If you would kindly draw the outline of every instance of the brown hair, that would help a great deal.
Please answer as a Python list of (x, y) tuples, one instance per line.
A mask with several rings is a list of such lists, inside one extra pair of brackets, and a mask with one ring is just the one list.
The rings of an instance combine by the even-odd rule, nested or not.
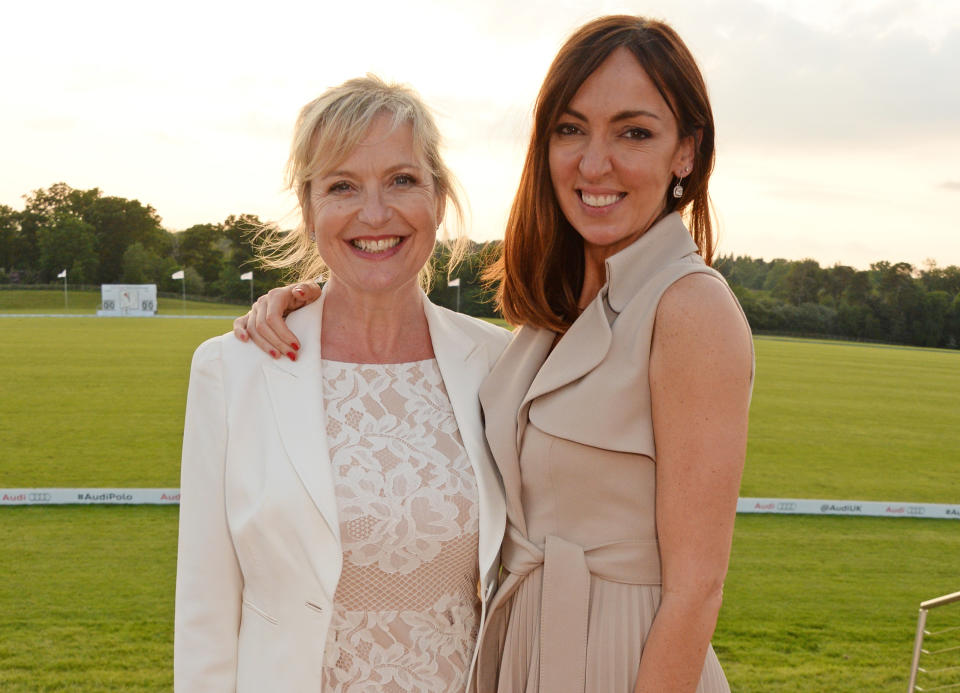
[[(298, 281), (316, 278), (327, 279), (328, 269), (309, 236), (311, 180), (332, 170), (359, 144), (376, 117), (382, 114), (391, 114), (394, 127), (406, 122), (412, 126), (414, 148), (432, 177), (437, 199), (446, 201), (445, 209), (453, 208), (456, 217), (455, 234), (450, 265), (455, 265), (464, 255), (467, 240), (460, 231), (463, 224), (463, 210), (458, 193), (459, 185), (440, 154), (441, 137), (430, 110), (414, 90), (404, 85), (386, 82), (369, 73), (366, 77), (352, 79), (330, 89), (303, 107), (297, 120), (286, 170), (286, 186), (297, 195), (302, 219), (295, 230), (287, 231), (268, 226), (257, 235), (258, 257), (267, 267), (284, 269)], [(429, 261), (420, 272), (421, 286), (428, 289), (432, 273)]]
[(583, 240), (561, 212), (552, 187), (548, 157), (551, 136), (561, 116), (585, 80), (618, 48), (626, 48), (635, 56), (669, 106), (677, 122), (680, 137), (694, 136), (693, 171), (684, 179), (681, 199), (672, 197), (672, 183), (666, 191), (664, 215), (677, 210), (683, 212), (701, 255), (709, 265), (712, 258), (714, 242), (709, 207), (708, 182), (714, 163), (714, 122), (705, 84), (692, 54), (674, 30), (664, 23), (635, 16), (619, 15), (597, 18), (578, 29), (563, 45), (548, 71), (535, 105), (533, 130), (518, 190), (508, 219), (501, 257), (484, 274), (490, 283), (500, 281), (494, 301), (511, 324), (528, 324), (564, 333), (579, 314), (578, 301), (584, 275)]

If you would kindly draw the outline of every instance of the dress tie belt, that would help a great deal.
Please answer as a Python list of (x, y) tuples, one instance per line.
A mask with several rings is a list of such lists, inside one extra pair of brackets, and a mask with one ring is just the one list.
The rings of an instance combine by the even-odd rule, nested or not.
[(539, 658), (540, 664), (539, 690), (543, 693), (584, 693), (585, 679), (591, 574), (609, 581), (639, 585), (659, 585), (661, 581), (658, 543), (653, 540), (623, 540), (585, 547), (548, 534), (543, 549), (533, 543), (512, 526), (508, 527), (502, 550), (502, 562), (505, 569), (518, 578), (529, 574), (539, 566), (544, 566), (540, 610)]

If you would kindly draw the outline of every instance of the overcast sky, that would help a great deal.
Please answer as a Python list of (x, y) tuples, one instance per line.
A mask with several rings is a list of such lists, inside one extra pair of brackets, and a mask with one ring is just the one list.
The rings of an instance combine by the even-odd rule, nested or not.
[(528, 137), (531, 105), (551, 59), (570, 32), (589, 18), (615, 12), (639, 13), (668, 20), (683, 36), (704, 70), (717, 120), (718, 155), (711, 193), (721, 225), (719, 252), (848, 264), (863, 268), (877, 260), (960, 264), (960, 2), (953, 0), (732, 0), (630, 3), (553, 0), (289, 2), (255, 3), (168, 0), (162, 3), (57, 0), (6, 6), (0, 54), (0, 203), (22, 209), (22, 194), (58, 181), (152, 204), (171, 231), (245, 212), (291, 226), (292, 198), (282, 191), (282, 173), (294, 119), (300, 107), (327, 87), (367, 72), (413, 85), (438, 112), (449, 163), (467, 190), (472, 213), (470, 235), (477, 240), (498, 238), (516, 185)]

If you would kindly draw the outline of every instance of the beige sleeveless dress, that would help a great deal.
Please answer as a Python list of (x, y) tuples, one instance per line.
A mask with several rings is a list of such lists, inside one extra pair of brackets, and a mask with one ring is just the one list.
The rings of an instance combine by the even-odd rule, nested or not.
[[(664, 290), (681, 277), (696, 271), (724, 279), (704, 264), (678, 214), (668, 215), (633, 244), (607, 260), (607, 285), (552, 350), (553, 332), (522, 327), (480, 389), (488, 440), (505, 484), (509, 525), (502, 549), (503, 576), (479, 644), (477, 690), (481, 693), (629, 693), (633, 690), (645, 641), (660, 602), (660, 565), (655, 517), (656, 463), (647, 370), (655, 312)], [(698, 693), (724, 693), (730, 690), (712, 647), (705, 657)]]
[(343, 568), (334, 598), (334, 613), (323, 655), (323, 690), (327, 692), (428, 693), (459, 693), (465, 689), (476, 640), (480, 605), (477, 593), (479, 520), (477, 484), (435, 359), (399, 364), (355, 364), (323, 360), (322, 371), (329, 451), (333, 468), (343, 552)]

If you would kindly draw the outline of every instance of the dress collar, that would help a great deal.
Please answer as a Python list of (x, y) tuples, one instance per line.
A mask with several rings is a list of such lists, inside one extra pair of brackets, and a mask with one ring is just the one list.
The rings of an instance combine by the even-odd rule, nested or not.
[(680, 214), (674, 211), (658, 221), (629, 246), (606, 259), (607, 282), (600, 292), (599, 301), (605, 297), (608, 305), (615, 313), (620, 313), (648, 280), (672, 262), (698, 252), (697, 247)]

